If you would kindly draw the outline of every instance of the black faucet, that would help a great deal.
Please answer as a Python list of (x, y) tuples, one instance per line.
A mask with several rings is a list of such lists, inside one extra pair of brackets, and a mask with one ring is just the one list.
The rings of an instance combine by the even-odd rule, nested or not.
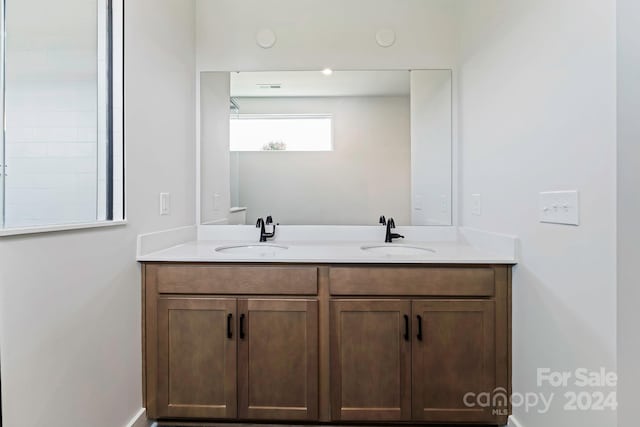
[[(276, 228), (276, 224), (273, 224), (272, 216), (268, 215), (266, 221), (259, 217), (256, 224), (256, 228), (260, 228), (260, 242), (267, 242), (267, 239), (275, 237)], [(272, 225), (272, 233), (267, 233), (265, 228), (265, 224), (268, 225)]]
[(395, 239), (400, 238), (404, 239), (404, 236), (396, 233), (392, 233), (391, 230), (396, 228), (395, 227), (395, 222), (393, 218), (389, 218), (389, 219), (383, 222), (384, 217), (381, 217), (381, 221), (380, 221), (384, 226), (384, 222), (386, 222), (386, 230), (385, 243), (392, 243), (394, 238)]

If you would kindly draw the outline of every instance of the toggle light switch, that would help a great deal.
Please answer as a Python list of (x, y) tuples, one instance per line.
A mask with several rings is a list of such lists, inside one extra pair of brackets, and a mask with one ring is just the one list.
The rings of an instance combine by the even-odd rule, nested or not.
[(540, 222), (549, 223), (573, 225), (579, 225), (579, 195), (578, 191), (557, 191), (553, 192), (541, 192), (539, 196), (539, 216)]

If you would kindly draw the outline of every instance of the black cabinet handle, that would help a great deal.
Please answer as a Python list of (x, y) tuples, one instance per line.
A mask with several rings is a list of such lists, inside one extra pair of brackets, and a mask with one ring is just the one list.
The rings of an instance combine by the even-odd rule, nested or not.
[(405, 330), (404, 337), (405, 341), (409, 341), (410, 340), (409, 333), (409, 317), (408, 315), (404, 315), (405, 326)]
[(422, 323), (422, 317), (419, 315), (417, 315), (418, 325), (418, 329), (417, 338), (420, 342), (421, 341), (423, 340)]
[(232, 320), (233, 316), (232, 314), (228, 314), (227, 319), (227, 335), (228, 339), (232, 339), (233, 338), (232, 329)]
[(240, 339), (244, 339), (245, 338), (244, 325), (245, 314), (241, 314), (240, 319), (240, 328), (239, 333)]

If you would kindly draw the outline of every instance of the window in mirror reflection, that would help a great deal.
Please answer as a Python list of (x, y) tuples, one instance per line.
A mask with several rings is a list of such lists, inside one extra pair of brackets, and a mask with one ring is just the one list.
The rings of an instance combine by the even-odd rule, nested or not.
[(0, 141), (0, 161), (5, 170), (0, 175), (0, 228), (12, 229), (121, 220), (124, 214), (122, 55), (122, 0), (5, 0), (2, 4), (5, 19), (3, 68), (5, 133)]
[(332, 151), (332, 116), (328, 114), (324, 115), (264, 115), (234, 114), (230, 120), (230, 151)]

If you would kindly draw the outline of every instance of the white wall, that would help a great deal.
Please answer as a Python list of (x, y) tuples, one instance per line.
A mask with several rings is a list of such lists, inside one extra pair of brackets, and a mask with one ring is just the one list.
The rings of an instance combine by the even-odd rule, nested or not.
[(200, 190), (200, 222), (204, 224), (227, 223), (231, 206), (230, 187), (229, 122), (229, 108), (230, 76), (228, 72), (209, 72), (200, 74), (200, 150), (199, 154), (201, 175)]
[(412, 225), (452, 225), (452, 74), (450, 70), (412, 70), (411, 75), (411, 159)]
[[(616, 368), (616, 244), (615, 237), (616, 149), (615, 2), (594, 0), (478, 0), (467, 2), (460, 25), (463, 32), (459, 90), (460, 110), (462, 223), (466, 226), (518, 235), (521, 240), (521, 259), (513, 275), (513, 379), (515, 392), (557, 392), (556, 401), (549, 413), (544, 415), (518, 408), (513, 411), (523, 427), (572, 426), (615, 426), (617, 417), (610, 411), (563, 411), (564, 391), (536, 387), (536, 368), (560, 370)], [(579, 189), (581, 198), (581, 225), (576, 227), (538, 223), (538, 191)], [(469, 196), (478, 192), (482, 197), (482, 216), (473, 216)]]
[[(191, 0), (139, 0), (126, 3), (126, 131), (128, 226), (0, 239), (0, 356), (2, 377), (3, 425), (7, 427), (72, 426), (123, 427), (141, 408), (141, 312), (139, 268), (135, 261), (136, 236), (140, 233), (192, 224), (195, 220), (194, 179), (195, 155), (195, 117), (194, 6)], [(158, 216), (158, 194), (161, 190), (172, 193), (172, 215)]]
[(411, 221), (410, 165), (411, 159), (409, 98), (405, 96), (387, 97), (238, 98), (241, 114), (333, 114), (333, 150), (324, 152), (245, 152), (231, 153), (238, 159), (234, 164), (238, 177), (239, 206), (247, 207), (247, 221), (251, 224), (259, 217), (272, 215), (276, 221), (285, 224), (319, 225), (328, 224), (358, 225), (365, 224), (377, 225), (380, 215), (393, 216), (398, 225), (408, 225)]
[[(456, 57), (456, 29), (454, 25), (456, 2), (449, 0), (343, 0), (248, 0), (238, 1), (216, 0), (197, 0), (197, 51), (198, 69), (207, 71), (311, 69), (330, 67), (335, 69), (418, 68), (450, 68)], [(261, 28), (272, 28), (277, 36), (277, 44), (271, 49), (262, 49), (255, 43), (255, 35)], [(397, 35), (396, 44), (390, 48), (380, 48), (375, 42), (375, 32), (382, 28), (393, 28)]]
[(618, 0), (618, 192), (618, 341), (618, 369), (620, 373), (618, 427), (632, 427), (638, 424), (637, 402), (639, 394), (640, 380), (640, 335), (638, 329), (640, 322), (640, 311), (637, 306), (640, 301), (640, 287), (638, 283), (637, 263), (640, 238), (640, 228), (637, 223), (640, 216), (640, 200), (638, 188), (640, 181), (640, 124), (638, 120), (640, 113), (640, 85), (637, 80), (640, 75), (640, 31), (640, 3), (636, 0)]

